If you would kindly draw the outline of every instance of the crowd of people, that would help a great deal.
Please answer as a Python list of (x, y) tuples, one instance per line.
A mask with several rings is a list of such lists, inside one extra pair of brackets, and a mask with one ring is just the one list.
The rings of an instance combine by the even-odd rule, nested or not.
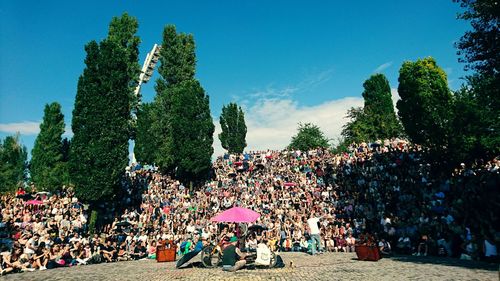
[(78, 201), (70, 187), (53, 194), (43, 192), (24, 194), (22, 189), (15, 195), (2, 195), (0, 216), (1, 273), (40, 270), (58, 267), (125, 260), (155, 258), (156, 245), (166, 240), (173, 240), (180, 255), (186, 253), (203, 243), (211, 243), (225, 236), (242, 236), (246, 231), (235, 224), (217, 224), (209, 220), (218, 213), (234, 206), (249, 208), (262, 215), (255, 223), (261, 227), (261, 231), (255, 232), (240, 240), (239, 247), (251, 251), (264, 241), (273, 251), (298, 251), (316, 254), (323, 252), (352, 252), (363, 235), (369, 233), (374, 236), (382, 253), (389, 254), (393, 252), (405, 254), (450, 256), (465, 259), (498, 259), (497, 247), (499, 240), (498, 195), (500, 159), (460, 166), (451, 174), (444, 173), (436, 163), (427, 162), (422, 149), (403, 140), (395, 139), (376, 143), (351, 145), (348, 152), (338, 154), (322, 149), (307, 151), (263, 151), (221, 156), (214, 161), (214, 178), (199, 187), (191, 189), (174, 179), (159, 173), (154, 166), (133, 165), (127, 169), (120, 201), (126, 209), (116, 208), (108, 211), (110, 223), (100, 227), (97, 233), (89, 234), (89, 219), (88, 206)]

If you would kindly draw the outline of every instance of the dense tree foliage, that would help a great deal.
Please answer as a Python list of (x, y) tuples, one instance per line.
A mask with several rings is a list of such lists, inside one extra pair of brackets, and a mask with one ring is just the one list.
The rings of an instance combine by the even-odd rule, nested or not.
[(307, 151), (312, 149), (321, 148), (325, 148), (329, 147), (329, 141), (321, 130), (318, 126), (311, 123), (307, 123), (303, 124), (299, 123), (298, 131), (296, 135), (292, 137), (291, 143), (289, 144), (288, 149), (293, 150)]
[(17, 186), (19, 186), (25, 178), (26, 165), (27, 156), (26, 147), (22, 146), (19, 141), (19, 134), (12, 136), (7, 136), (4, 140), (0, 142), (0, 192), (11, 192), (15, 190)]
[(471, 22), (472, 30), (466, 32), (457, 44), (458, 53), (461, 57), (460, 61), (467, 63), (467, 68), (474, 70), (481, 74), (491, 76), (498, 76), (500, 73), (500, 30), (499, 26), (500, 20), (500, 3), (496, 0), (453, 0), (461, 4), (459, 5), (466, 10), (458, 17)]
[(159, 73), (161, 77), (157, 80), (156, 89), (157, 93), (154, 104), (152, 129), (156, 138), (160, 142), (156, 147), (155, 161), (162, 171), (173, 174), (184, 182), (199, 182), (207, 177), (211, 168), (211, 157), (213, 153), (213, 137), (214, 127), (209, 107), (209, 99), (198, 81), (194, 78), (196, 61), (194, 40), (192, 35), (177, 33), (174, 25), (168, 25), (164, 28), (162, 47), (160, 54), (160, 62)]
[(362, 107), (353, 107), (347, 111), (346, 119), (350, 119), (343, 126), (341, 134), (343, 140), (341, 144), (353, 143), (358, 143), (370, 140), (369, 135), (372, 135), (372, 133), (375, 128), (371, 127), (371, 123), (368, 116), (365, 112)]
[(67, 167), (67, 163), (64, 158), (64, 151), (62, 137), (65, 129), (64, 116), (61, 111), (61, 107), (59, 103), (54, 102), (45, 106), (43, 120), (40, 126), (40, 132), (37, 137), (32, 152), (32, 157), (30, 165), (30, 172), (31, 178), (38, 189), (52, 191), (60, 189), (63, 184), (68, 184)]
[(124, 14), (123, 16), (113, 18), (110, 25), (108, 37), (99, 43), (92, 41), (86, 45), (85, 49), (87, 54), (85, 61), (86, 67), (79, 79), (72, 122), (72, 128), (74, 135), (71, 145), (70, 160), (70, 172), (72, 183), (74, 183), (77, 196), (87, 201), (94, 202), (111, 197), (118, 186), (121, 177), (128, 163), (128, 145), (130, 129), (131, 110), (133, 105), (133, 90), (137, 82), (139, 72), (138, 59), (138, 50), (139, 38), (135, 36), (138, 26), (136, 19)]
[(375, 74), (363, 83), (364, 90), (362, 94), (364, 101), (364, 112), (369, 117), (370, 125), (373, 129), (372, 133), (368, 135), (368, 140), (374, 140), (401, 136), (402, 128), (396, 116), (392, 99), (391, 91), (389, 83), (384, 74)]
[(245, 123), (245, 119), (243, 110), (235, 103), (229, 103), (228, 106), (224, 105), (220, 117), (220, 123), (222, 132), (218, 135), (221, 142), (222, 147), (230, 153), (242, 153), (247, 144), (246, 143), (246, 138), (247, 128)]
[(155, 162), (155, 157), (157, 145), (158, 141), (153, 130), (152, 125), (154, 122), (153, 118), (154, 116), (154, 103), (143, 103), (139, 108), (137, 115), (137, 126), (135, 142), (134, 149), (135, 156), (137, 161), (141, 163), (149, 163), (151, 164)]
[(406, 133), (412, 142), (423, 145), (430, 148), (441, 150), (448, 147), (448, 142), (451, 128), (452, 110), (452, 96), (451, 92), (448, 88), (447, 78), (445, 72), (437, 65), (435, 59), (430, 58), (420, 59), (415, 62), (404, 62), (399, 72), (399, 84), (398, 91), (401, 98), (397, 103), (398, 112), (404, 127)]
[(382, 74), (374, 74), (363, 83), (364, 90), (362, 94), (364, 99), (364, 108), (351, 108), (348, 112), (347, 117), (349, 120), (343, 127), (342, 135), (347, 142), (375, 141), (376, 140), (400, 136), (402, 133), (402, 128), (395, 114), (392, 99), (390, 86), (386, 77)]
[(463, 87), (456, 94), (453, 125), (454, 135), (454, 147), (464, 148), (453, 153), (470, 160), (476, 158), (497, 156), (500, 151), (500, 32), (499, 24), (500, 20), (500, 3), (495, 0), (482, 0), (478, 1), (466, 0), (456, 0), (465, 11), (458, 17), (471, 22), (472, 29), (466, 32), (456, 45), (460, 57), (459, 61), (464, 62), (466, 70), (476, 71), (467, 77), (467, 85)]
[(172, 132), (170, 154), (173, 158), (176, 177), (186, 182), (202, 180), (208, 177), (211, 166), (211, 157), (213, 153), (213, 140), (214, 126), (209, 107), (209, 98), (205, 93), (198, 81), (191, 79), (180, 83), (171, 89), (171, 105), (167, 122), (169, 126), (169, 131)]

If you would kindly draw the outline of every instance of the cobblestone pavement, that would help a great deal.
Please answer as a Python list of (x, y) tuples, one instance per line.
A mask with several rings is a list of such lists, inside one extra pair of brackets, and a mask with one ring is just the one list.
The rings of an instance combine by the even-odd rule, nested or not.
[[(234, 273), (224, 272), (219, 268), (209, 269), (200, 267), (196, 259), (194, 264), (183, 269), (175, 269), (175, 263), (157, 263), (153, 260), (124, 262), (94, 265), (12, 274), (0, 277), (1, 281), (14, 280), (44, 280), (145, 280), (149, 281), (154, 280), (362, 280), (366, 281), (371, 280), (499, 280), (499, 269), (497, 265), (451, 259), (442, 259), (427, 257), (409, 257), (403, 256), (383, 259), (377, 262), (357, 261), (353, 253), (328, 253), (314, 257), (301, 253), (282, 253), (281, 255), (287, 267), (280, 269), (257, 269), (249, 270), (245, 269)], [(292, 268), (289, 263), (293, 262)]]

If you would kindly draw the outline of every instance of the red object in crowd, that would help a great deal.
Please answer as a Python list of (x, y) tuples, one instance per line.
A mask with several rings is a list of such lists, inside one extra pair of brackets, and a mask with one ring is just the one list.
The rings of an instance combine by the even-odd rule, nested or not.
[(21, 188), (16, 191), (16, 196), (23, 195), (27, 194), (26, 193), (24, 189)]
[[(169, 241), (163, 241), (159, 242), (159, 245), (157, 245), (156, 252), (156, 258), (157, 262), (171, 262), (175, 261), (176, 257), (176, 245), (171, 240)], [(168, 243), (169, 247), (166, 247)]]
[(355, 251), (359, 260), (364, 261), (377, 261), (381, 259), (380, 253), (378, 247), (374, 246), (362, 245), (356, 245), (355, 247)]
[(292, 182), (288, 182), (284, 183), (284, 186), (287, 187), (292, 187), (293, 185), (293, 187), (297, 185), (296, 183)]
[(232, 163), (236, 166), (240, 166), (244, 163), (240, 161)]

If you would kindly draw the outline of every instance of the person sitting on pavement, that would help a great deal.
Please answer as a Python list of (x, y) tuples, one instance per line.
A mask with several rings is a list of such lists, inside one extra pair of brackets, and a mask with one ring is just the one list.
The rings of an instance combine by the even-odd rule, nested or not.
[(242, 252), (236, 247), (238, 238), (234, 236), (230, 238), (230, 245), (224, 248), (223, 253), (222, 262), (223, 266), (223, 270), (226, 271), (234, 272), (244, 267), (246, 263), (245, 258), (247, 254)]
[(381, 254), (386, 255), (390, 255), (391, 253), (391, 247), (390, 243), (383, 238), (378, 242), (379, 249)]

